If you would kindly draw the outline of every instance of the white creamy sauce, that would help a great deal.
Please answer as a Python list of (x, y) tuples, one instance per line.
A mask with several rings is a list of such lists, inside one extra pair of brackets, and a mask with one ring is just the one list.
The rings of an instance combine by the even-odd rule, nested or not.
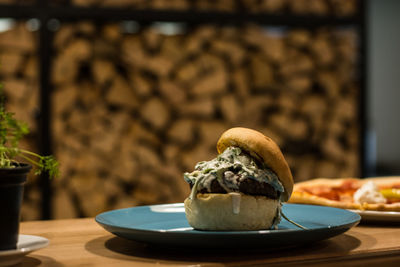
[(234, 214), (239, 214), (240, 212), (240, 207), (241, 197), (240, 193), (232, 192), (230, 192), (229, 195), (231, 195), (232, 203), (232, 210)]
[(212, 175), (210, 174), (206, 176), (203, 181), (203, 186), (206, 188), (210, 188), (211, 186), (211, 182), (216, 178)]
[(241, 154), (242, 152), (240, 148), (234, 147), (229, 147), (221, 154), (209, 161), (203, 161), (196, 164), (195, 169), (192, 173), (184, 172), (184, 179), (189, 183), (193, 185), (197, 180), (201, 179), (199, 186), (200, 189), (206, 189), (210, 192), (212, 181), (216, 179), (221, 187), (227, 192), (235, 192), (239, 191), (239, 184), (242, 178), (243, 179), (249, 178), (261, 183), (269, 183), (277, 192), (284, 192), (283, 186), (274, 172), (265, 166), (258, 166), (255, 160), (246, 154)]
[(363, 203), (368, 203), (372, 204), (377, 203), (386, 203), (386, 199), (379, 191), (376, 185), (371, 181), (370, 181), (366, 183), (355, 192), (353, 197), (354, 201), (354, 202), (362, 204)]

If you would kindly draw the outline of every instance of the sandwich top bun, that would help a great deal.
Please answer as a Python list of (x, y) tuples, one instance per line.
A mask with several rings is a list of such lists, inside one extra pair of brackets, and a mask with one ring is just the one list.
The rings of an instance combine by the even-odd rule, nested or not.
[(223, 133), (217, 143), (217, 150), (220, 155), (226, 148), (233, 146), (239, 147), (247, 152), (253, 157), (263, 162), (268, 167), (275, 172), (282, 184), (285, 190), (282, 194), (282, 201), (287, 201), (290, 197), (293, 190), (293, 178), (289, 167), (279, 147), (273, 140), (259, 132), (248, 128), (236, 127), (228, 130)]

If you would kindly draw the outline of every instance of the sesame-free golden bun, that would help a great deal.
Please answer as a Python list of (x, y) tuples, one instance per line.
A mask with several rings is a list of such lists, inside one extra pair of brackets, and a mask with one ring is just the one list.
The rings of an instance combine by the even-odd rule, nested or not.
[(235, 196), (231, 194), (224, 194), (208, 193), (200, 194), (194, 199), (187, 198), (184, 202), (186, 217), (190, 225), (194, 228), (200, 230), (229, 231), (237, 231), (270, 229), (278, 212), (279, 205), (279, 201), (262, 196), (253, 196), (240, 194), (239, 212), (235, 214), (233, 205)]
[(241, 127), (238, 127), (229, 129), (223, 133), (217, 143), (217, 150), (220, 155), (226, 148), (233, 146), (241, 148), (255, 158), (262, 161), (265, 165), (275, 172), (282, 184), (285, 190), (281, 196), (282, 201), (287, 201), (290, 197), (293, 190), (293, 178), (289, 167), (279, 147), (273, 140), (261, 133), (255, 130)]

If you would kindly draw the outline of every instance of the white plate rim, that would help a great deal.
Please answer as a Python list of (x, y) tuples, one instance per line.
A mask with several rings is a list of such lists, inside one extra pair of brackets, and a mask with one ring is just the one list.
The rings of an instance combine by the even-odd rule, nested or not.
[(382, 211), (364, 210), (360, 210), (350, 209), (348, 210), (359, 214), (362, 218), (362, 220), (364, 220), (387, 221), (400, 222), (400, 212), (394, 211)]
[(40, 236), (19, 234), (18, 238), (17, 247), (16, 249), (6, 250), (0, 251), (0, 260), (2, 258), (1, 257), (10, 256), (20, 255), (22, 256), (42, 248), (47, 247), (50, 243), (48, 239)]

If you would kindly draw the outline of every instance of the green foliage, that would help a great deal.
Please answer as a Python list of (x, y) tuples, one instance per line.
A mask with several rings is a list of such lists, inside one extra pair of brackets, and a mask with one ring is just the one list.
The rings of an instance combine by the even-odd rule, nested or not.
[(53, 156), (42, 156), (36, 153), (19, 148), (19, 140), (29, 133), (29, 129), (26, 123), (18, 120), (14, 118), (14, 113), (8, 112), (5, 109), (5, 97), (4, 97), (2, 85), (0, 83), (0, 168), (13, 168), (20, 163), (15, 158), (20, 158), (37, 167), (35, 174), (48, 173), (50, 177), (55, 177), (59, 175), (59, 164)]

